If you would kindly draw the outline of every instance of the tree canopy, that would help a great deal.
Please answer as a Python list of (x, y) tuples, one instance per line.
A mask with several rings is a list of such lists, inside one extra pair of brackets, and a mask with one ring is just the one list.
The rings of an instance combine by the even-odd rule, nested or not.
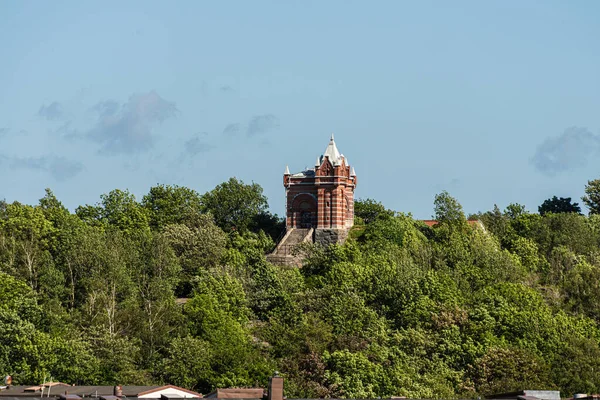
[(581, 209), (578, 203), (572, 203), (570, 197), (564, 198), (562, 197), (558, 198), (554, 196), (550, 199), (546, 199), (538, 208), (538, 212), (542, 215), (549, 213), (581, 213)]
[(589, 210), (590, 214), (600, 214), (600, 179), (596, 179), (594, 180), (590, 180), (585, 187), (585, 194), (582, 198), (582, 200)]
[(68, 211), (49, 189), (36, 205), (0, 202), (0, 373), (13, 375), (15, 384), (40, 384), (46, 376), (72, 384), (175, 384), (205, 393), (219, 387), (265, 386), (274, 369), (283, 374), (287, 398), (387, 398), (391, 396), (440, 399), (473, 398), (527, 388), (560, 390), (564, 398), (578, 392), (600, 392), (600, 219), (593, 207), (593, 180), (586, 190), (591, 216), (580, 215), (569, 198), (551, 198), (540, 213), (529, 213), (523, 205), (513, 204), (471, 216), (485, 225), (468, 224), (460, 202), (445, 191), (435, 197), (432, 208), (439, 223), (430, 227), (406, 213), (390, 210), (374, 199), (356, 201), (356, 224), (344, 244), (327, 246), (304, 244), (302, 269), (270, 265), (265, 258), (281, 228), (283, 220), (269, 212), (261, 187), (232, 178), (203, 195), (185, 187), (157, 185), (138, 201), (130, 192), (116, 189), (100, 197), (100, 202)]
[(229, 181), (220, 184), (211, 191), (202, 196), (202, 202), (204, 210), (212, 214), (217, 225), (226, 231), (236, 230), (241, 231), (247, 230), (256, 218), (267, 211), (267, 200), (263, 193), (262, 187), (256, 183), (246, 184), (242, 181), (235, 178), (230, 178)]

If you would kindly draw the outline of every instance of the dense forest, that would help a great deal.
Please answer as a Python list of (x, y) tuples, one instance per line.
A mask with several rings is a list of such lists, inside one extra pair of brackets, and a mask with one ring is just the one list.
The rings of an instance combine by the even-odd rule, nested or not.
[(415, 398), (470, 398), (517, 389), (558, 389), (565, 395), (600, 392), (600, 181), (589, 181), (583, 200), (591, 214), (586, 217), (569, 198), (550, 198), (533, 214), (517, 203), (468, 217), (482, 222), (484, 227), (469, 223), (459, 203), (445, 191), (436, 196), (433, 208), (438, 224), (432, 227), (369, 199), (355, 202), (356, 223), (346, 243), (326, 248), (308, 244), (297, 250), (305, 256), (302, 268), (273, 266), (264, 259), (283, 230), (283, 220), (270, 213), (261, 186), (232, 179), (203, 194), (178, 186), (156, 185), (139, 201), (128, 191), (115, 190), (102, 196), (97, 204), (80, 206), (72, 214), (49, 189), (37, 205), (0, 202), (0, 374), (12, 374), (15, 384), (37, 384), (48, 378), (72, 384), (141, 384), (170, 383), (206, 393), (216, 387), (264, 386), (275, 369), (286, 379), (286, 396), (366, 398), (406, 395)]

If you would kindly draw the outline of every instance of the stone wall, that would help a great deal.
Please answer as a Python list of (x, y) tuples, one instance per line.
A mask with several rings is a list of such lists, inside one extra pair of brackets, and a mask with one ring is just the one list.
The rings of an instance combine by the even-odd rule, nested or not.
[(333, 244), (341, 244), (345, 241), (348, 236), (349, 229), (314, 229), (314, 243), (317, 243), (326, 246)]

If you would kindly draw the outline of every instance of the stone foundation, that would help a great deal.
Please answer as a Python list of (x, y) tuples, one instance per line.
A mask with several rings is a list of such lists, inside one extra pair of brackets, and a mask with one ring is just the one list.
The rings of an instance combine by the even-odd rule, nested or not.
[(342, 244), (347, 239), (349, 230), (347, 229), (315, 229), (313, 236), (313, 241), (324, 246), (328, 246), (334, 244)]

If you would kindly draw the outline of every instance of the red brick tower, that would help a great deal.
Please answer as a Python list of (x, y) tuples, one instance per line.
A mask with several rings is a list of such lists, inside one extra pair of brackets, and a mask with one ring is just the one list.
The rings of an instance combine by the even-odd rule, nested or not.
[(353, 168), (348, 165), (348, 160), (337, 150), (333, 134), (323, 155), (318, 158), (314, 169), (309, 169), (291, 175), (287, 166), (284, 175), (284, 185), (286, 189), (286, 226), (288, 230), (295, 228), (315, 228), (314, 241), (323, 243), (343, 241), (347, 234), (348, 229), (353, 226), (354, 212), (354, 192), (357, 182), (357, 178)]

